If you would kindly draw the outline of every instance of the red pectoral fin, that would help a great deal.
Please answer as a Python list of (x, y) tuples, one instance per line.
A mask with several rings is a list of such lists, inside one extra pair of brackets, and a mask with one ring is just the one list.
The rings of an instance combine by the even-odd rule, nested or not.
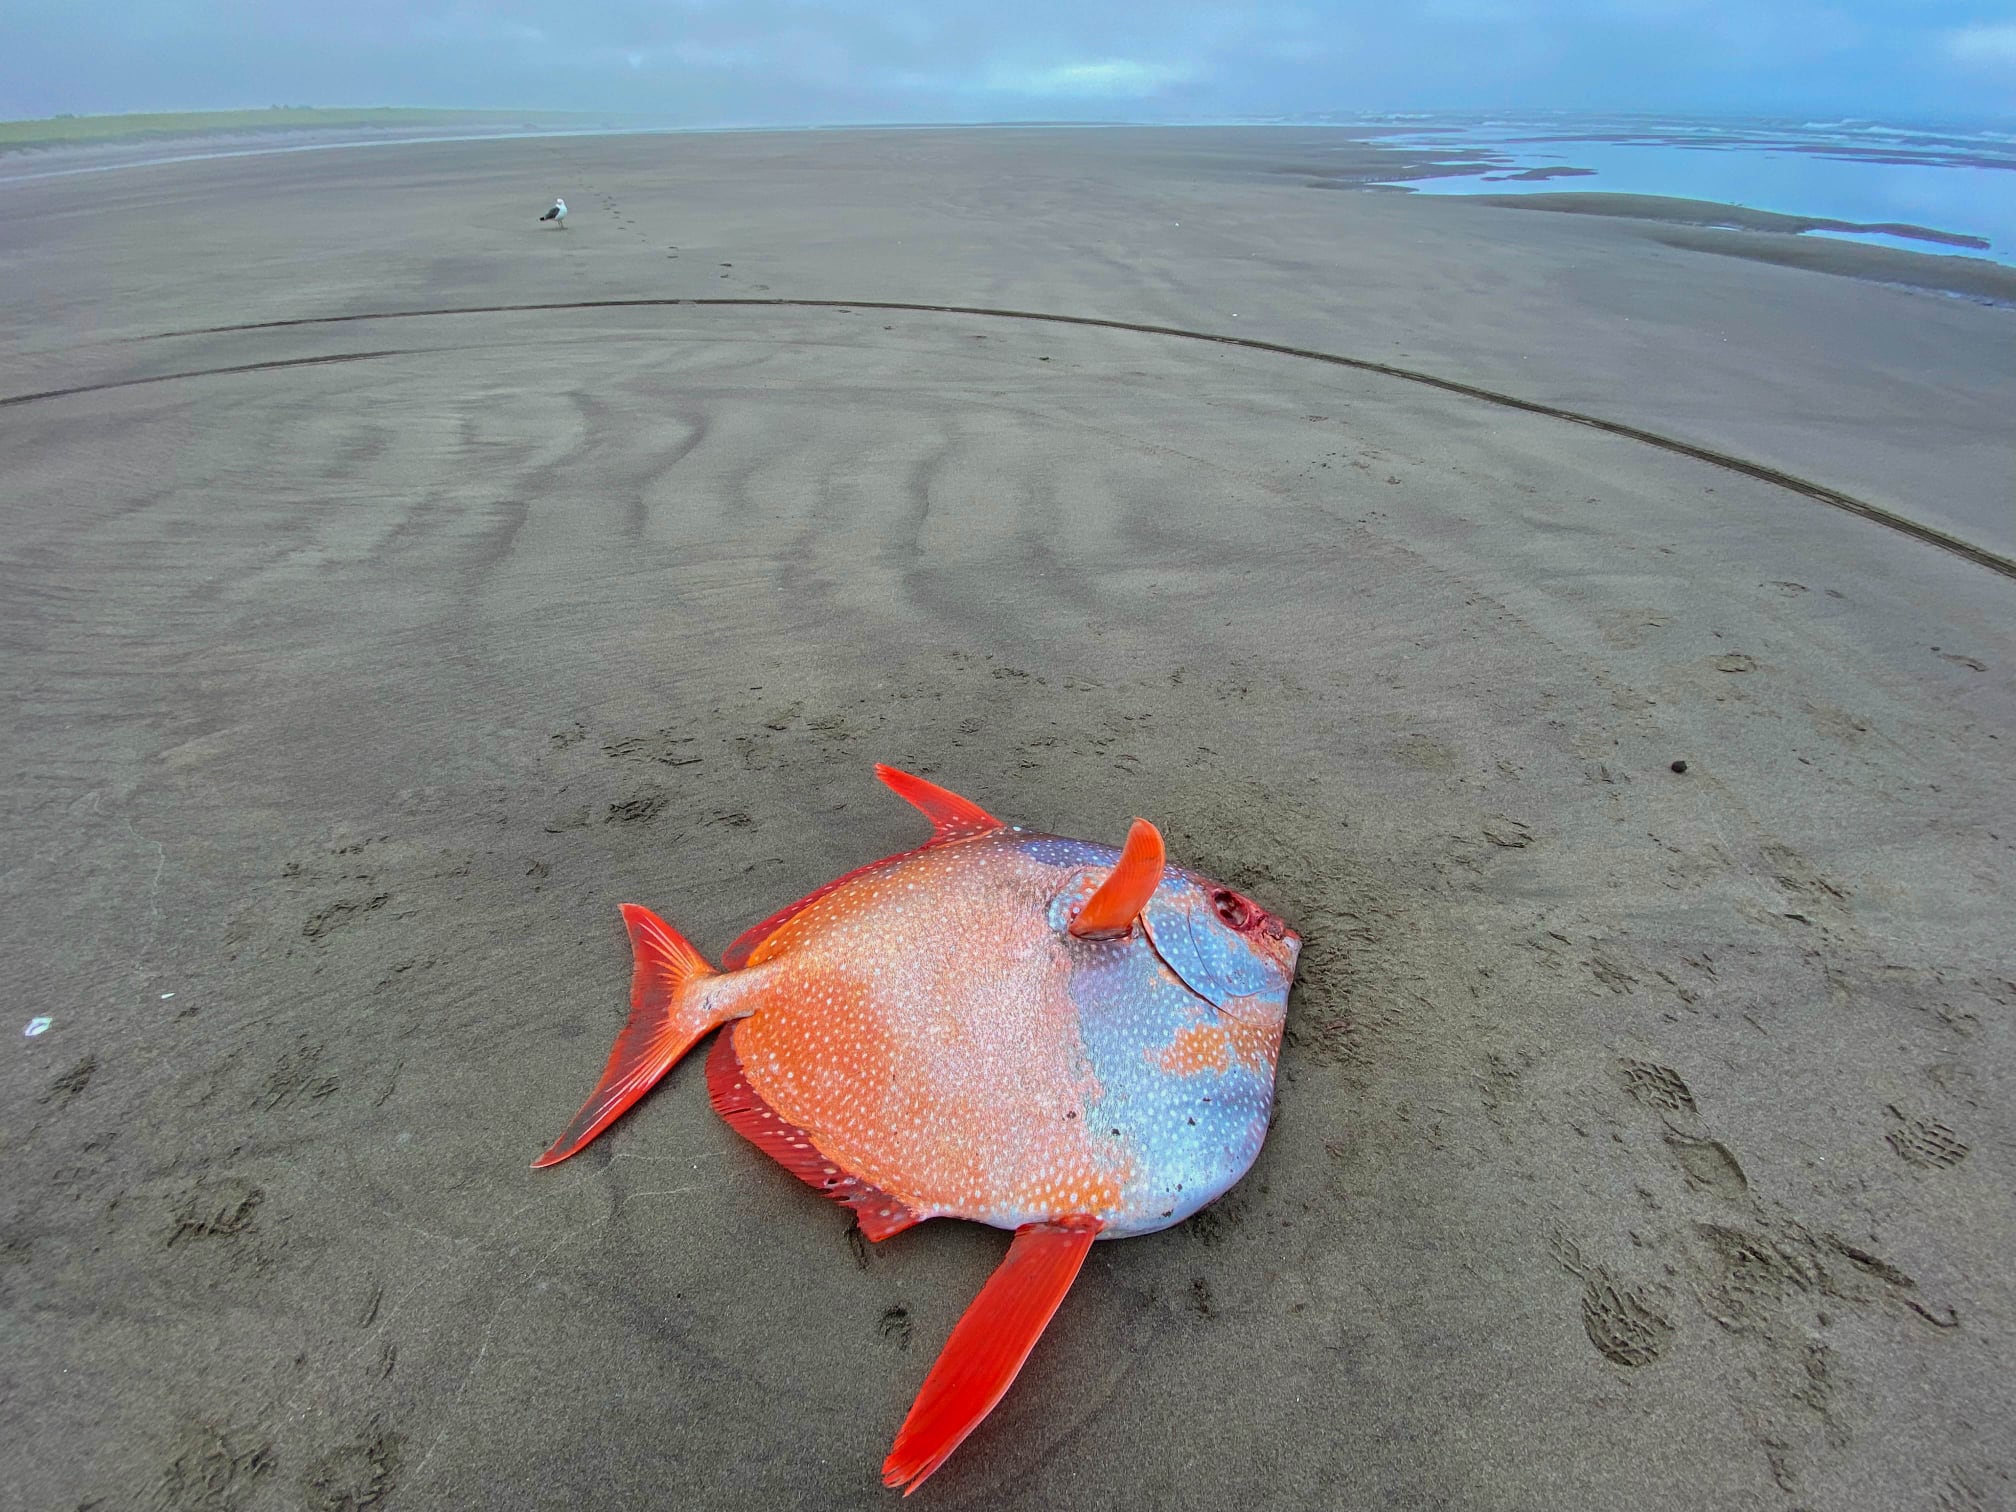
[(1161, 882), (1165, 865), (1165, 848), (1158, 830), (1148, 821), (1136, 818), (1118, 862), (1069, 927), (1070, 933), (1081, 938), (1106, 939), (1126, 934)]
[(962, 838), (1005, 827), (1002, 822), (972, 802), (929, 781), (885, 765), (877, 765), (877, 777), (893, 791), (920, 811), (932, 822), (938, 840)]
[(955, 1326), (896, 1437), (882, 1471), (885, 1485), (902, 1487), (906, 1496), (924, 1482), (1002, 1399), (1067, 1292), (1103, 1222), (1084, 1215), (1020, 1227), (1004, 1259)]

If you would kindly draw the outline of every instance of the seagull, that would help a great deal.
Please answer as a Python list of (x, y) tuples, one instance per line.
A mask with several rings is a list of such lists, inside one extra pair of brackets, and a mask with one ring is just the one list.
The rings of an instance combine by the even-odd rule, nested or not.
[(564, 198), (556, 198), (552, 206), (540, 219), (543, 222), (555, 222), (560, 228), (564, 229), (567, 207)]

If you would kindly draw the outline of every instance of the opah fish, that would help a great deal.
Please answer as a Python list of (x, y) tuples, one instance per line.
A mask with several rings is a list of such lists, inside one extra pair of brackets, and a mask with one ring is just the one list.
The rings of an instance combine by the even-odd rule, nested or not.
[(885, 1459), (884, 1482), (914, 1492), (1001, 1399), (1069, 1288), (1093, 1240), (1150, 1233), (1181, 1221), (1233, 1186), (1256, 1158), (1269, 1124), (1276, 1061), (1300, 940), (1279, 918), (1237, 892), (1167, 862), (1156, 827), (1137, 818), (1122, 849), (1029, 832), (924, 779), (879, 766), (878, 776), (934, 824), (926, 844), (845, 874), (752, 928), (730, 945), (718, 972), (666, 922), (636, 904), (621, 907), (635, 951), (631, 1013), (592, 1096), (536, 1166), (571, 1157), (632, 1105), (703, 1036), (725, 1024), (705, 1068), (712, 1106), (740, 1133), (806, 1183), (853, 1209), (863, 1234), (877, 1242), (929, 1218), (965, 1218), (1014, 1231), (1008, 1254), (953, 1329)]

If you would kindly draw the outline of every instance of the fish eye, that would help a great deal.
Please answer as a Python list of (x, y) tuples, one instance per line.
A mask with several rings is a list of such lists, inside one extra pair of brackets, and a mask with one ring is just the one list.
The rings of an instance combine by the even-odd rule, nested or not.
[(1212, 902), (1219, 917), (1229, 926), (1236, 930), (1243, 930), (1249, 922), (1249, 908), (1244, 899), (1235, 893), (1221, 889), (1212, 894)]

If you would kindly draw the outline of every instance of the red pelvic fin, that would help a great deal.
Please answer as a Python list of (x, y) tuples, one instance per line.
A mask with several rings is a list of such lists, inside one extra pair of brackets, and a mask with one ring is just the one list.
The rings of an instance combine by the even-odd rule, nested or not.
[(1134, 819), (1121, 855), (1113, 869), (1068, 928), (1070, 933), (1081, 938), (1106, 939), (1125, 935), (1161, 883), (1165, 865), (1165, 847), (1158, 830), (1148, 820)]
[(729, 946), (722, 959), (724, 970), (738, 970), (746, 966), (753, 951), (768, 937), (809, 906), (857, 878), (910, 857), (931, 846), (1004, 828), (1004, 824), (971, 802), (923, 779), (879, 765), (876, 774), (892, 789), (931, 819), (935, 833), (923, 846), (874, 861), (827, 882), (744, 932)]
[(897, 1435), (882, 1471), (885, 1485), (902, 1487), (907, 1497), (942, 1464), (1003, 1397), (1069, 1289), (1102, 1223), (1096, 1216), (1080, 1215), (1019, 1228), (1006, 1256), (956, 1324)]
[(830, 1198), (854, 1209), (858, 1225), (867, 1238), (876, 1243), (921, 1221), (921, 1216), (896, 1198), (845, 1170), (818, 1150), (809, 1133), (779, 1116), (747, 1080), (732, 1032), (720, 1036), (709, 1055), (706, 1068), (710, 1100), (718, 1113), (737, 1131), (798, 1178)]
[(700, 1038), (732, 1015), (725, 1012), (709, 1013), (703, 993), (685, 991), (690, 984), (715, 974), (704, 958), (669, 925), (638, 904), (620, 905), (635, 952), (630, 1018), (618, 1037), (597, 1087), (566, 1130), (534, 1164), (535, 1168), (553, 1165), (578, 1152), (649, 1090)]
[(934, 839), (939, 841), (969, 837), (1005, 827), (1004, 823), (970, 801), (927, 780), (878, 763), (876, 774), (885, 785), (925, 815), (934, 825)]

